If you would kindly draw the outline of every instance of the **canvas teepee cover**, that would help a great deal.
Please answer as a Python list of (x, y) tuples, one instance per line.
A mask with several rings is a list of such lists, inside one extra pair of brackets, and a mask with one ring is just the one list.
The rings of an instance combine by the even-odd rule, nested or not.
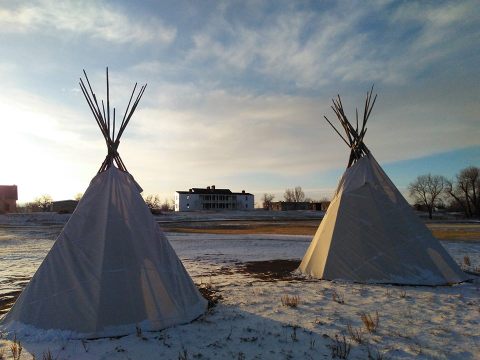
[[(177, 324), (189, 322), (199, 316), (206, 310), (207, 302), (200, 294), (171, 246), (152, 216), (140, 194), (138, 185), (130, 174), (114, 166), (124, 167), (115, 149), (109, 148), (109, 153), (101, 169), (90, 185), (47, 256), (10, 311), (2, 320), (2, 327), (13, 329), (21, 324), (30, 325), (40, 329), (55, 329), (72, 331), (74, 337), (97, 337), (121, 335), (135, 332), (137, 326), (144, 330), (156, 330)], [(107, 143), (115, 144), (114, 136), (108, 136)]]
[(386, 283), (420, 285), (438, 285), (465, 281), (467, 277), (437, 240), (413, 211), (410, 206), (376, 161), (363, 142), (366, 129), (365, 125), (373, 105), (370, 92), (367, 97), (362, 129), (351, 125), (344, 114), (340, 98), (334, 101), (333, 108), (346, 132), (346, 139), (339, 134), (351, 149), (348, 167), (340, 181), (332, 201), (299, 267), (300, 271), (313, 277), (331, 280), (340, 279), (364, 283)]

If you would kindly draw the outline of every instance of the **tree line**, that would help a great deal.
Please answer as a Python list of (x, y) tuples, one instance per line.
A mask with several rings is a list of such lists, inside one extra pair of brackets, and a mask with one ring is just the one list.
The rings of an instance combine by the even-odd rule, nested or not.
[(144, 200), (146, 204), (150, 210), (153, 214), (160, 213), (164, 211), (172, 211), (176, 208), (174, 206), (175, 204), (173, 199), (170, 200), (166, 199), (162, 202), (159, 196), (157, 195), (149, 195), (144, 197)]
[(470, 166), (461, 170), (455, 175), (454, 179), (450, 180), (441, 175), (437, 175), (427, 174), (418, 176), (413, 182), (409, 184), (408, 189), (410, 195), (417, 205), (425, 207), (428, 212), (430, 220), (435, 208), (444, 208), (451, 211), (459, 211), (464, 213), (466, 218), (480, 217), (480, 168), (474, 166)]
[[(44, 194), (34, 199), (33, 201), (22, 204), (17, 205), (17, 211), (22, 212), (41, 211), (46, 212), (50, 211), (53, 202), (53, 198), (48, 194)], [(163, 211), (174, 211), (174, 199), (166, 199), (162, 202), (158, 195), (149, 195), (144, 197), (144, 201), (152, 213), (160, 213)], [(75, 195), (74, 200), (79, 201), (82, 197), (84, 193), (79, 193)]]
[[(451, 211), (462, 212), (466, 218), (480, 217), (480, 167), (470, 166), (461, 170), (455, 175), (453, 179), (447, 179), (445, 176), (428, 174), (421, 175), (408, 185), (408, 191), (410, 196), (414, 201), (414, 205), (425, 208), (432, 220), (434, 208), (439, 208)], [(294, 188), (287, 188), (284, 193), (284, 201), (289, 202), (312, 202), (312, 200), (306, 197), (301, 185)], [(264, 193), (261, 199), (263, 208), (268, 210), (272, 208), (272, 205), (275, 195), (270, 193)], [(328, 201), (326, 198), (319, 201)]]
[[(306, 196), (301, 186), (297, 186), (294, 188), (287, 188), (284, 193), (283, 197), (285, 202), (316, 202), (310, 198), (306, 197)], [(261, 198), (262, 204), (263, 209), (267, 210), (272, 208), (272, 204), (275, 197), (275, 195), (270, 193), (264, 193)], [(319, 202), (328, 201), (328, 199), (324, 198)]]

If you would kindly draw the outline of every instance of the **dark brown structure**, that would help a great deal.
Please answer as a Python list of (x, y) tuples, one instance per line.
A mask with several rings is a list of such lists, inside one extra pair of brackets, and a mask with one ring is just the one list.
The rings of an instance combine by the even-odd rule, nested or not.
[(73, 212), (78, 204), (78, 200), (63, 200), (61, 201), (53, 201), (51, 206), (50, 211), (60, 213), (73, 213)]
[(0, 185), (0, 213), (7, 213), (16, 212), (16, 202), (18, 199), (18, 193), (16, 185)]
[(277, 202), (271, 202), (271, 210), (276, 211), (311, 210), (318, 211), (326, 211), (330, 203), (331, 202), (292, 202), (281, 201)]

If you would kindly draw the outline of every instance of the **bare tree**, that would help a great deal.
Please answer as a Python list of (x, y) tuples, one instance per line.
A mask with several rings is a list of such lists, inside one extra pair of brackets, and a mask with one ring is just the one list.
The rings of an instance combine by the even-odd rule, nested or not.
[(51, 196), (47, 194), (45, 194), (35, 199), (34, 202), (35, 205), (42, 209), (42, 211), (49, 211), (52, 204), (53, 200)]
[(294, 190), (295, 202), (301, 202), (305, 201), (305, 194), (300, 186), (296, 186)]
[(471, 166), (462, 170), (458, 176), (466, 186), (464, 191), (470, 211), (473, 216), (480, 216), (480, 179), (480, 169), (476, 167)]
[(471, 166), (461, 170), (459, 174), (456, 175), (456, 182), (451, 181), (447, 181), (445, 191), (462, 209), (467, 217), (480, 216), (480, 168)]
[(441, 195), (444, 189), (445, 185), (447, 181), (443, 176), (439, 175), (434, 175), (428, 174), (419, 176), (418, 176), (414, 182), (410, 183), (408, 187), (410, 195), (415, 201), (418, 204), (423, 205), (426, 207), (429, 214), (429, 218), (432, 219), (433, 209), (437, 206), (441, 204)]
[(149, 208), (151, 211), (155, 209), (159, 209), (161, 205), (160, 197), (157, 195), (149, 195), (145, 197), (144, 200), (146, 204)]
[(262, 197), (262, 203), (263, 209), (268, 210), (270, 210), (272, 207), (272, 202), (275, 197), (275, 195), (266, 193), (264, 193)]
[(290, 202), (301, 202), (305, 201), (305, 194), (302, 189), (301, 186), (297, 186), (293, 189), (286, 189), (284, 195), (285, 201)]
[(165, 199), (160, 208), (163, 211), (169, 211), (174, 210), (174, 200), (171, 200)]
[(294, 202), (294, 193), (293, 189), (286, 189), (284, 194), (284, 198), (286, 202)]

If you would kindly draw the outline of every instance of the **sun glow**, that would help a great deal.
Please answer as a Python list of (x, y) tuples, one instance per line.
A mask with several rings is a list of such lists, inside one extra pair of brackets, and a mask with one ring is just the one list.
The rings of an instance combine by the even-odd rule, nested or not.
[[(47, 103), (40, 98), (24, 95), (20, 97), (10, 98), (1, 97), (0, 102), (0, 112), (3, 116), (0, 121), (3, 137), (2, 157), (3, 169), (0, 173), (0, 184), (16, 184), (18, 188), (19, 202), (27, 202), (43, 194), (49, 194), (56, 200), (72, 198), (74, 194), (83, 191), (88, 185), (87, 176), (82, 175), (85, 169), (81, 165), (75, 164), (74, 149), (78, 153), (82, 147), (87, 150), (92, 146), (85, 146), (75, 134), (62, 128), (59, 116), (54, 115), (54, 111), (65, 115), (65, 112), (58, 112), (58, 106)], [(14, 98), (22, 98), (22, 104)], [(73, 159), (68, 159), (70, 154)], [(28, 101), (24, 101), (26, 96)]]

